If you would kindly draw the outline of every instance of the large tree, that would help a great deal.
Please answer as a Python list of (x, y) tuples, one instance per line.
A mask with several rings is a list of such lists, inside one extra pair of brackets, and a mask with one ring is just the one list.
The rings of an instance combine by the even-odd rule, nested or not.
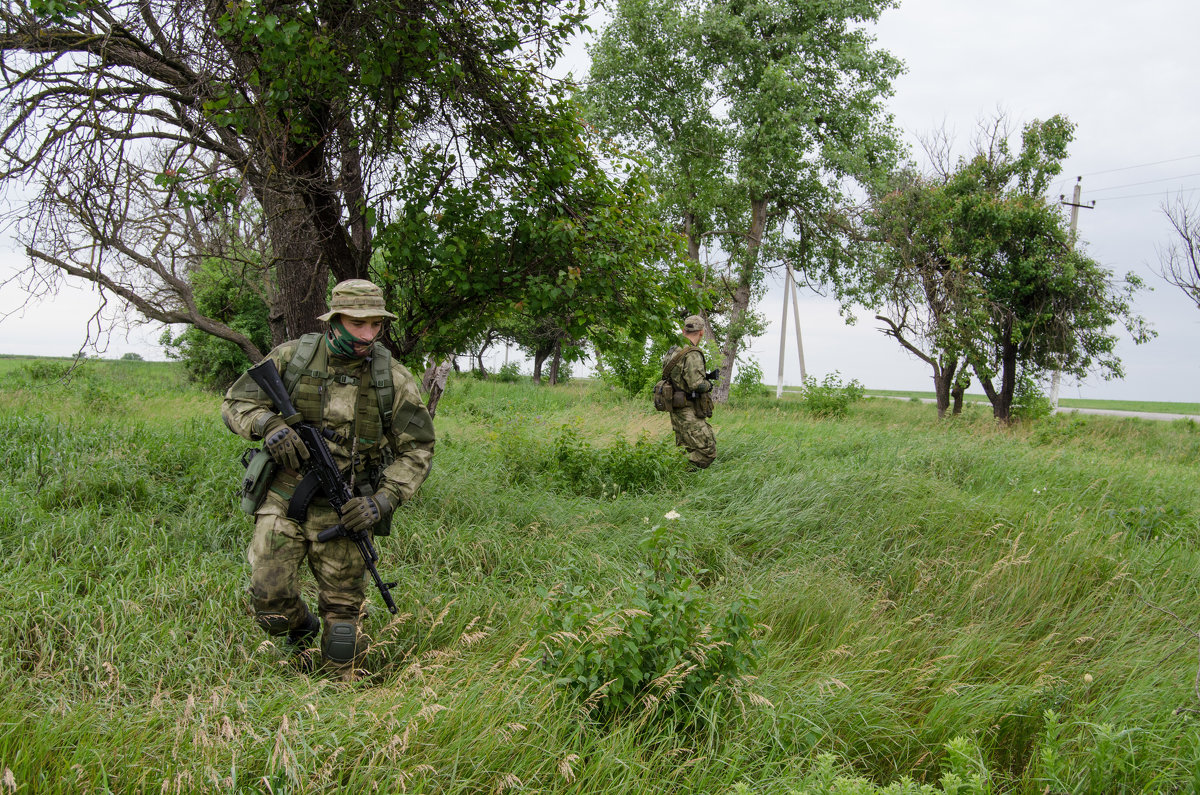
[(964, 365), (969, 365), (989, 398), (996, 419), (1008, 421), (1020, 376), (1036, 379), (1052, 369), (1079, 376), (1097, 369), (1106, 379), (1122, 375), (1113, 327), (1122, 323), (1137, 343), (1152, 335), (1142, 318), (1132, 312), (1131, 298), (1142, 282), (1130, 273), (1123, 282), (1073, 245), (1064, 216), (1045, 194), (1051, 179), (1060, 172), (1074, 128), (1063, 116), (1026, 124), (1019, 149), (1013, 152), (1002, 119), (987, 127), (972, 156), (924, 177), (903, 171), (874, 196), (867, 233), (882, 244), (876, 267), (847, 273), (837, 287), (844, 298), (888, 310), (876, 316), (885, 323), (884, 331), (932, 366), (940, 413), (944, 413)]
[(894, 143), (881, 104), (900, 69), (899, 61), (875, 47), (865, 25), (894, 3), (889, 0), (837, 0), (816, 4), (800, 0), (705, 0), (684, 4), (669, 0), (618, 0), (611, 21), (591, 51), (593, 62), (584, 98), (592, 121), (644, 155), (655, 166), (654, 179), (663, 211), (686, 237), (690, 255), (698, 260), (705, 245), (720, 264), (704, 280), (718, 308), (723, 309), (722, 374), (716, 397), (726, 398), (736, 355), (753, 321), (752, 304), (764, 285), (765, 272), (788, 258), (796, 269), (808, 274), (843, 243), (838, 223), (848, 179), (875, 172), (890, 164)]
[[(188, 324), (237, 343), (252, 360), (262, 353), (251, 338), (202, 311), (189, 278), (201, 262), (222, 262), (268, 302), (274, 342), (314, 329), (331, 280), (368, 276), (389, 279), (406, 317), (434, 316), (396, 327), (396, 351), (415, 354), (438, 329), (466, 327), (497, 303), (518, 300), (527, 286), (538, 296), (593, 261), (591, 245), (610, 245), (621, 235), (609, 216), (618, 207), (638, 222), (644, 194), (636, 178), (624, 183), (605, 177), (561, 87), (542, 75), (584, 20), (583, 2), (510, 3), (505, 0), (281, 2), (277, 0), (115, 0), (103, 3), (69, 0), (19, 0), (0, 7), (0, 68), (6, 93), (0, 99), (0, 147), (7, 160), (0, 173), (10, 193), (9, 227), (26, 247), (31, 265), (15, 278), (36, 294), (48, 293), (66, 274), (90, 280), (152, 320)], [(447, 207), (461, 206), (466, 195), (488, 216), (481, 230), (458, 234), (455, 245), (472, 236), (490, 242), (470, 267), (474, 283), (452, 295), (431, 271), (447, 260), (422, 237), (423, 259), (405, 250), (401, 235), (438, 226)], [(525, 251), (545, 232), (527, 227), (535, 218), (571, 226), (572, 258), (560, 264)], [(492, 280), (480, 273), (500, 262), (498, 245), (517, 263)], [(620, 281), (627, 259), (595, 274)], [(637, 264), (666, 263), (670, 256), (656, 250)], [(410, 295), (415, 286), (440, 292)]]

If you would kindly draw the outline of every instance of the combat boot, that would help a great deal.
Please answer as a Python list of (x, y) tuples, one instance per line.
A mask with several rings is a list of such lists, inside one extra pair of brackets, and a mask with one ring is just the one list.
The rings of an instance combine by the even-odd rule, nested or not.
[(300, 669), (305, 672), (311, 672), (316, 667), (312, 648), (321, 628), (320, 620), (309, 611), (305, 623), (299, 627), (287, 630), (287, 644)]

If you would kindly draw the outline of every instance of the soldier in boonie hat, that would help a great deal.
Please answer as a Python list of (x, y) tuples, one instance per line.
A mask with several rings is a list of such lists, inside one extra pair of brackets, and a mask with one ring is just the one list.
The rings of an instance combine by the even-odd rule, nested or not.
[[(414, 376), (378, 341), (386, 321), (397, 317), (386, 310), (382, 290), (370, 281), (352, 278), (334, 286), (329, 311), (318, 318), (329, 323), (327, 332), (313, 332), (281, 344), (266, 355), (275, 362), (296, 411), (304, 421), (328, 432), (328, 449), (355, 496), (335, 511), (324, 492), (305, 493), (306, 461), (311, 455), (304, 442), (249, 375), (243, 374), (226, 393), (221, 415), (232, 432), (252, 441), (260, 441), (275, 467), (262, 469), (262, 489), (244, 488), (243, 510), (254, 513), (255, 529), (246, 554), (250, 563), (250, 595), (256, 624), (293, 654), (306, 671), (320, 658), (333, 672), (352, 677), (362, 661), (369, 642), (361, 626), (365, 592), (363, 559), (354, 542), (344, 536), (321, 542), (320, 533), (338, 524), (355, 533), (387, 535), (393, 510), (410, 499), (429, 473), (435, 441), (433, 425)], [(299, 582), (305, 562), (318, 583), (317, 611), (311, 610)]]

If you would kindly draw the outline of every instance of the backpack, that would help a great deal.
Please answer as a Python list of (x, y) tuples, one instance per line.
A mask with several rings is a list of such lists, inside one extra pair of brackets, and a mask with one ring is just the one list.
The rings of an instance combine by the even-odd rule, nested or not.
[(669, 377), (670, 372), (682, 357), (692, 351), (700, 351), (703, 357), (703, 351), (698, 346), (685, 346), (679, 350), (663, 364), (662, 377), (653, 387), (652, 397), (654, 408), (659, 411), (669, 411), (673, 408), (682, 408), (687, 402), (686, 394), (672, 383)]

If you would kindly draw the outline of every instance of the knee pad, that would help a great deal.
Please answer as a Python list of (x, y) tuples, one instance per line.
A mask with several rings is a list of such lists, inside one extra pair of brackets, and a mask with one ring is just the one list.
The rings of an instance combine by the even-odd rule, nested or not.
[(256, 623), (270, 636), (277, 636), (286, 635), (289, 629), (287, 616), (278, 612), (272, 612), (256, 611), (255, 618)]
[(336, 664), (345, 665), (353, 662), (359, 650), (358, 645), (358, 634), (355, 622), (351, 620), (339, 619), (327, 619), (326, 629), (322, 645), (322, 651), (326, 659)]

